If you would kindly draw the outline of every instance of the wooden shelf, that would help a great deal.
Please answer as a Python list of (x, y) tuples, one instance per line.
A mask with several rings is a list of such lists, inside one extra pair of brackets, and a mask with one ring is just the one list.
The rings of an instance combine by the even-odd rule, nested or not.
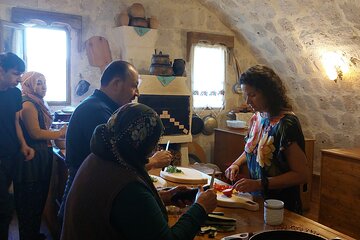
[(139, 90), (141, 94), (155, 95), (175, 95), (190, 96), (191, 92), (187, 84), (187, 77), (177, 77), (166, 86), (163, 86), (161, 82), (156, 78), (159, 76), (153, 75), (142, 75), (140, 76), (141, 80), (141, 83), (139, 87)]

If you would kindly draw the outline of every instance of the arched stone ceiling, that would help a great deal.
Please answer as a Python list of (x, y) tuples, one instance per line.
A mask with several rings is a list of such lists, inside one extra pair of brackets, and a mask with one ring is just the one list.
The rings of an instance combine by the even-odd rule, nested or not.
[[(259, 62), (266, 64), (275, 69), (287, 85), (290, 95), (294, 103), (295, 110), (302, 123), (305, 135), (316, 139), (316, 145), (315, 152), (318, 159), (322, 148), (360, 146), (357, 140), (360, 136), (360, 131), (356, 130), (360, 123), (360, 9), (360, 0), (198, 0), (201, 4), (217, 14), (223, 23), (231, 29), (248, 44)], [(323, 54), (328, 51), (338, 52), (349, 65), (350, 71), (343, 75), (343, 79), (336, 82), (330, 81), (325, 73), (322, 58)], [(319, 169), (319, 161), (314, 168)]]
[[(217, 13), (225, 24), (235, 32), (244, 38), (252, 47), (259, 58), (264, 58), (267, 62), (271, 63), (278, 60), (293, 73), (296, 74), (303, 71), (306, 75), (318, 70), (323, 72), (323, 67), (321, 61), (321, 57), (324, 51), (335, 51), (341, 53), (349, 62), (352, 66), (351, 72), (358, 74), (360, 65), (360, 1), (355, 0), (247, 0), (197, 0), (211, 10)], [(286, 70), (278, 66), (279, 70), (286, 72)], [(322, 74), (318, 77), (327, 77)]]

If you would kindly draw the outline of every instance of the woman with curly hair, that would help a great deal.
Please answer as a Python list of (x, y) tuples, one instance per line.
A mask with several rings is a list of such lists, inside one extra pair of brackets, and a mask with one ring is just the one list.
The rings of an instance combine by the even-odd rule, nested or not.
[(287, 209), (298, 213), (302, 213), (302, 206), (300, 196), (300, 184), (306, 183), (307, 179), (307, 161), (304, 150), (304, 138), (299, 120), (292, 111), (292, 107), (288, 99), (284, 85), (278, 75), (271, 69), (265, 66), (257, 65), (250, 68), (241, 75), (239, 81), (247, 103), (255, 112), (250, 121), (250, 126), (248, 134), (245, 139), (245, 148), (243, 153), (229, 166), (225, 172), (226, 177), (232, 181), (237, 180), (237, 176), (241, 167), (245, 164), (249, 170), (250, 178), (241, 178), (234, 184), (234, 188), (238, 191), (243, 192), (250, 192), (254, 195), (261, 195), (266, 199), (278, 199), (283, 201)]

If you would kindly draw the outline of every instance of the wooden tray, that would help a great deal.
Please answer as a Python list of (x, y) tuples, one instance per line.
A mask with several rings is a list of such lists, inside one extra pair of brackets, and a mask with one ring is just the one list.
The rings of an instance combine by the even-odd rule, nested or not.
[(182, 171), (182, 173), (169, 173), (165, 171), (160, 171), (160, 176), (166, 180), (169, 181), (182, 184), (207, 184), (208, 180), (207, 176), (199, 171), (191, 168), (180, 167), (176, 167)]
[(222, 207), (237, 208), (242, 208), (253, 211), (257, 211), (259, 208), (259, 204), (253, 201), (252, 198), (251, 194), (247, 193), (236, 193), (232, 194), (232, 197), (230, 198), (226, 196), (222, 193), (221, 192), (217, 192), (217, 198), (218, 206)]

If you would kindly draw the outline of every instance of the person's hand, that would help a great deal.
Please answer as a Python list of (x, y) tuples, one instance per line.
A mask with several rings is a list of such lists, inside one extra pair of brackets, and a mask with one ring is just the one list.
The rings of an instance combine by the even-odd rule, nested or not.
[(65, 138), (66, 136), (67, 126), (65, 123), (59, 130), (59, 134), (60, 134), (59, 138)]
[(172, 155), (170, 151), (160, 150), (162, 151), (157, 151), (153, 156), (149, 158), (149, 164), (151, 167), (152, 168), (161, 168), (167, 166), (171, 163), (172, 157)]
[(193, 203), (192, 201), (186, 200), (179, 200), (176, 202), (172, 202), (171, 199), (177, 192), (185, 192), (191, 189), (185, 186), (178, 186), (167, 190), (162, 190), (158, 192), (165, 205), (174, 205), (178, 207), (183, 208)]
[(240, 168), (237, 164), (233, 164), (229, 166), (225, 171), (225, 175), (230, 181), (234, 181), (239, 172), (239, 168)]
[(35, 154), (35, 152), (33, 148), (31, 148), (27, 145), (23, 145), (22, 147), (21, 145), (21, 151), (25, 158), (25, 161), (28, 161), (34, 158)]
[(245, 178), (241, 178), (240, 180), (236, 182), (233, 186), (233, 190), (234, 189), (239, 192), (252, 192), (256, 191), (261, 190), (261, 182), (260, 180), (256, 180)]
[(204, 192), (202, 188), (202, 186), (198, 191), (195, 202), (201, 205), (204, 209), (207, 214), (213, 212), (217, 205), (217, 195), (213, 189), (208, 189), (208, 190)]

